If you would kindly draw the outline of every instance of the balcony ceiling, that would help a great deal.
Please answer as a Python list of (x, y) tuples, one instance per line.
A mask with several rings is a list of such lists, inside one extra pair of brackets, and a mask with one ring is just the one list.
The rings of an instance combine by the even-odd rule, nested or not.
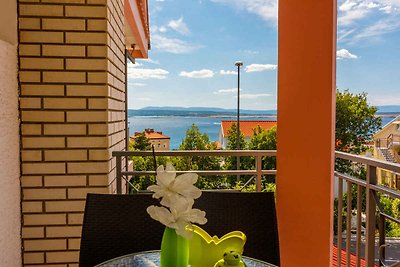
[(129, 52), (133, 58), (148, 58), (148, 50), (150, 46), (148, 15), (148, 9), (147, 0), (125, 0), (124, 4), (125, 22), (125, 40), (126, 48)]

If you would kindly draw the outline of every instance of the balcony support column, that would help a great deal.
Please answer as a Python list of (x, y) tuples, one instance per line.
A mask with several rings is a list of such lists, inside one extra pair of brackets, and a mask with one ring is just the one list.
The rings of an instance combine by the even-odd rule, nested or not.
[(277, 200), (277, 209), (281, 256), (281, 266), (285, 267), (296, 266), (331, 266), (332, 257), (333, 201), (334, 143), (335, 133), (336, 43), (336, 1), (332, 0), (312, 1), (285, 0), (279, 1), (278, 66), (278, 89)]

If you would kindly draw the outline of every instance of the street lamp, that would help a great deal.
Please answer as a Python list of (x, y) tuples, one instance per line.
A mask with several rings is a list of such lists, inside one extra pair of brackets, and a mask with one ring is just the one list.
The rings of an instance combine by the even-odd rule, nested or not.
[[(239, 150), (240, 150), (240, 67), (243, 66), (243, 62), (239, 61), (237, 61), (236, 60), (235, 65), (237, 68), (238, 77), (237, 82), (237, 136), (236, 149)], [(240, 156), (237, 156), (237, 170), (241, 169), (240, 168)], [(240, 180), (240, 175), (238, 175), (236, 180)]]

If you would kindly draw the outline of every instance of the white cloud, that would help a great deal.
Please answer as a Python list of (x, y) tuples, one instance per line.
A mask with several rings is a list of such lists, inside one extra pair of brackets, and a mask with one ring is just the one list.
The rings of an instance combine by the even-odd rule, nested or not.
[(379, 10), (384, 12), (388, 14), (392, 13), (393, 11), (393, 7), (390, 5), (389, 5), (379, 8)]
[[(228, 89), (221, 89), (214, 92), (212, 93), (215, 94), (230, 94), (235, 93), (237, 92), (237, 88), (230, 88)], [(242, 91), (242, 89), (239, 90)]]
[(202, 47), (201, 45), (193, 44), (184, 41), (179, 39), (165, 37), (158, 34), (153, 34), (152, 37), (152, 47), (157, 49), (161, 51), (177, 54), (182, 54), (189, 53)]
[(338, 10), (339, 8), (338, 24), (341, 25), (348, 25), (352, 24), (356, 21), (362, 19), (372, 12), (374, 8), (375, 9), (382, 7), (382, 5), (376, 2), (374, 2), (367, 0), (347, 0), (340, 4)]
[(388, 33), (399, 30), (400, 6), (400, 0), (339, 0), (338, 6), (339, 4), (338, 23), (339, 27), (338, 34), (338, 41), (343, 43), (355, 43), (362, 40), (375, 41)]
[(162, 27), (157, 28), (158, 31), (162, 33), (163, 33), (167, 32), (167, 28), (164, 26), (160, 26)]
[(357, 59), (358, 57), (358, 56), (351, 53), (346, 49), (339, 49), (341, 50), (337, 50), (336, 55), (337, 55), (337, 59)]
[(237, 71), (227, 70), (220, 70), (219, 74), (222, 75), (237, 75)]
[(167, 26), (174, 30), (183, 35), (189, 35), (190, 33), (190, 31), (186, 24), (183, 20), (183, 19), (182, 15), (178, 20), (172, 20), (168, 22)]
[(398, 31), (400, 28), (400, 20), (397, 18), (387, 18), (389, 19), (384, 19), (380, 20), (369, 26), (365, 28), (353, 36), (351, 42), (356, 42), (367, 39), (370, 40), (376, 39), (385, 34), (392, 33), (390, 32)]
[(136, 99), (134, 100), (143, 101), (152, 101), (152, 98), (146, 97), (138, 97), (133, 99)]
[(343, 30), (339, 30), (337, 36), (337, 41), (339, 42), (343, 40), (345, 40), (345, 38), (349, 36), (355, 32), (357, 30), (355, 29), (351, 29), (347, 30), (345, 29), (341, 29)]
[(214, 72), (211, 70), (207, 69), (203, 69), (201, 70), (188, 72), (184, 71), (180, 72), (179, 76), (190, 78), (210, 78), (214, 76)]
[(259, 51), (249, 50), (243, 50), (244, 53), (253, 55), (258, 54), (259, 54)]
[(143, 64), (139, 62), (134, 62), (136, 63), (128, 63), (128, 67), (129, 69), (134, 68), (136, 68), (142, 66)]
[(271, 64), (252, 64), (245, 67), (245, 69), (246, 72), (253, 72), (270, 71), (275, 70), (277, 69), (277, 65)]
[(141, 64), (139, 63), (137, 62), (149, 63), (158, 65), (160, 64), (159, 61), (150, 59), (151, 58), (146, 58), (148, 59), (138, 59), (136, 60), (136, 64)]
[(132, 68), (134, 69), (128, 69), (128, 77), (132, 79), (165, 79), (169, 73), (169, 72), (163, 69), (159, 68), (154, 69), (136, 68)]
[(278, 14), (278, 0), (211, 0), (212, 2), (219, 3), (234, 7), (240, 10), (246, 10), (247, 12), (255, 14), (262, 18), (264, 21), (276, 23)]
[(262, 97), (269, 97), (272, 95), (267, 93), (252, 94), (248, 93), (246, 94), (242, 94), (241, 93), (240, 98), (245, 99), (256, 99)]
[(144, 83), (130, 83), (130, 85), (137, 86), (138, 87), (142, 87), (147, 85)]

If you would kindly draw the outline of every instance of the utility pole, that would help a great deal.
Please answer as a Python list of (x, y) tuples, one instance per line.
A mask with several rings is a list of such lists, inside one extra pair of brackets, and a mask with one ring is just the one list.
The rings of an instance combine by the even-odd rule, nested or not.
[[(238, 150), (242, 149), (240, 147), (240, 67), (243, 66), (243, 62), (239, 61), (235, 61), (235, 66), (237, 66), (237, 74), (238, 72), (237, 80), (237, 136), (236, 149)], [(240, 170), (240, 156), (237, 156), (237, 170)], [(240, 175), (237, 175), (237, 180), (239, 181), (240, 179)]]

